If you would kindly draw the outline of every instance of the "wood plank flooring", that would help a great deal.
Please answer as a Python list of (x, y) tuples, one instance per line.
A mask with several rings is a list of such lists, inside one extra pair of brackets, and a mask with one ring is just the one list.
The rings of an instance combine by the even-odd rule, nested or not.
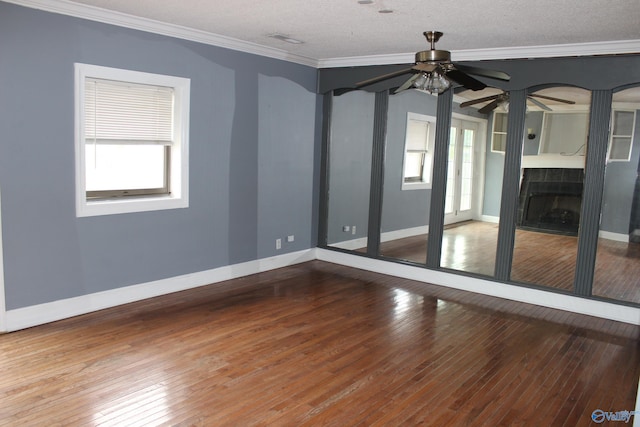
[(411, 425), (562, 426), (591, 425), (591, 412), (633, 410), (640, 371), (640, 327), (405, 280), (316, 261), (131, 304), (0, 336), (0, 426), (133, 426), (137, 425), (204, 426), (390, 426)]
[[(517, 229), (516, 234), (511, 278), (515, 281), (546, 286), (566, 290), (572, 290), (575, 273), (575, 263), (577, 255), (577, 237), (537, 232)], [(593, 295), (629, 302), (640, 303), (640, 244), (619, 242), (599, 238), (597, 253), (593, 289)], [(492, 277), (494, 273), (498, 224), (473, 221), (458, 224), (446, 228), (443, 233), (442, 262), (443, 267)], [(421, 235), (381, 243), (381, 254), (387, 257), (407, 260), (419, 263), (425, 263), (427, 235)]]

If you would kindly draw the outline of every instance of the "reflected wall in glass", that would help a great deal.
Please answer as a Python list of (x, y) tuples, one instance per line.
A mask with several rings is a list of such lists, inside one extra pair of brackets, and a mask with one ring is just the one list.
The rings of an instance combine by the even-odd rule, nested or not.
[[(516, 220), (517, 225), (510, 280), (547, 286), (570, 291), (573, 287), (575, 273), (584, 177), (584, 171), (591, 92), (580, 88), (556, 86), (532, 92), (528, 96), (518, 209)], [(547, 97), (562, 99), (569, 102), (555, 101)]]
[(613, 98), (611, 123), (605, 172), (605, 176), (594, 280), (592, 291), (593, 295), (629, 302), (640, 303), (640, 180), (638, 173), (640, 165), (640, 125), (638, 116), (640, 112), (640, 86), (613, 93)]
[(375, 94), (363, 91), (353, 91), (333, 98), (330, 133), (328, 170), (329, 174), (328, 195), (327, 245), (366, 253), (369, 209)]
[(383, 203), (382, 203), (380, 256), (424, 264), (426, 259), (427, 242), (431, 193), (431, 180), (437, 104), (437, 97), (418, 90), (407, 90), (390, 97), (387, 119), (387, 132), (384, 165)]

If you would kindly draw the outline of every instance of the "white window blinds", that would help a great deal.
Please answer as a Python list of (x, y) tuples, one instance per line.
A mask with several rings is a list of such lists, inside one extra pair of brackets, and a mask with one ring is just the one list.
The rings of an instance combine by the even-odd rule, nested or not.
[(171, 145), (173, 138), (173, 106), (174, 88), (121, 82), (100, 79), (86, 78), (85, 83), (85, 139), (87, 143), (128, 144), (150, 144)]
[(407, 124), (406, 135), (406, 151), (427, 151), (429, 124), (428, 122), (413, 119), (409, 119)]

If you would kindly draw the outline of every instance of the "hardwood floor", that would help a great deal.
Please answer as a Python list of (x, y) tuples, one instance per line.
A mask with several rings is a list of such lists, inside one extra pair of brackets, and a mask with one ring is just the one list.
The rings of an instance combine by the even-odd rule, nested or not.
[[(537, 232), (517, 229), (516, 234), (511, 277), (514, 281), (541, 285), (566, 290), (572, 290), (575, 273), (575, 263), (577, 255), (577, 237)], [(474, 221), (458, 224), (446, 228), (443, 234), (442, 257), (442, 267), (489, 276), (493, 276), (494, 272), (498, 228), (497, 224)], [(629, 302), (640, 303), (640, 244), (618, 242), (605, 239), (599, 239), (596, 261), (593, 295)], [(425, 263), (427, 234), (381, 243), (381, 253), (387, 257), (407, 260), (419, 263)]]
[(634, 409), (640, 366), (640, 327), (405, 280), (315, 261), (261, 274), (160, 297), (0, 336), (0, 424), (13, 426), (158, 425), (185, 426), (313, 426), (484, 425), (589, 426), (593, 410), (618, 411)]

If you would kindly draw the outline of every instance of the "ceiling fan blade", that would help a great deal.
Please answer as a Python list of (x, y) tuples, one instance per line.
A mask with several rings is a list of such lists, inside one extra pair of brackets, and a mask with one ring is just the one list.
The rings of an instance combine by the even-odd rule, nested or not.
[(452, 69), (446, 72), (445, 77), (467, 88), (475, 91), (483, 89), (487, 87), (487, 85), (474, 78), (459, 70), (455, 69)]
[(498, 106), (499, 102), (498, 98), (490, 103), (478, 110), (478, 112), (483, 114), (487, 114), (493, 111)]
[(407, 73), (414, 72), (413, 67), (409, 68), (390, 73), (382, 75), (369, 79), (356, 83), (356, 88), (360, 88), (366, 86), (385, 80), (399, 76)]
[(510, 80), (510, 76), (503, 72), (495, 70), (481, 68), (463, 65), (455, 64), (455, 66), (457, 69), (466, 73), (490, 78), (499, 80), (508, 81)]
[(480, 103), (488, 101), (494, 100), (500, 96), (501, 95), (491, 95), (493, 96), (489, 96), (468, 101), (464, 102), (460, 104), (460, 107), (463, 108)]
[(418, 73), (411, 77), (404, 83), (393, 92), (394, 93), (396, 94), (410, 88), (413, 84), (413, 82), (422, 74)]
[(530, 94), (527, 96), (532, 97), (536, 97), (540, 98), (554, 101), (569, 104), (575, 104), (575, 102), (574, 101), (566, 100), (558, 98), (543, 95), (535, 94)]
[(437, 64), (433, 63), (418, 63), (413, 67), (412, 68), (413, 70), (420, 71), (428, 73), (433, 72), (438, 66)]
[(534, 104), (542, 109), (546, 111), (551, 111), (553, 110), (541, 102), (529, 96), (528, 95), (527, 99)]

